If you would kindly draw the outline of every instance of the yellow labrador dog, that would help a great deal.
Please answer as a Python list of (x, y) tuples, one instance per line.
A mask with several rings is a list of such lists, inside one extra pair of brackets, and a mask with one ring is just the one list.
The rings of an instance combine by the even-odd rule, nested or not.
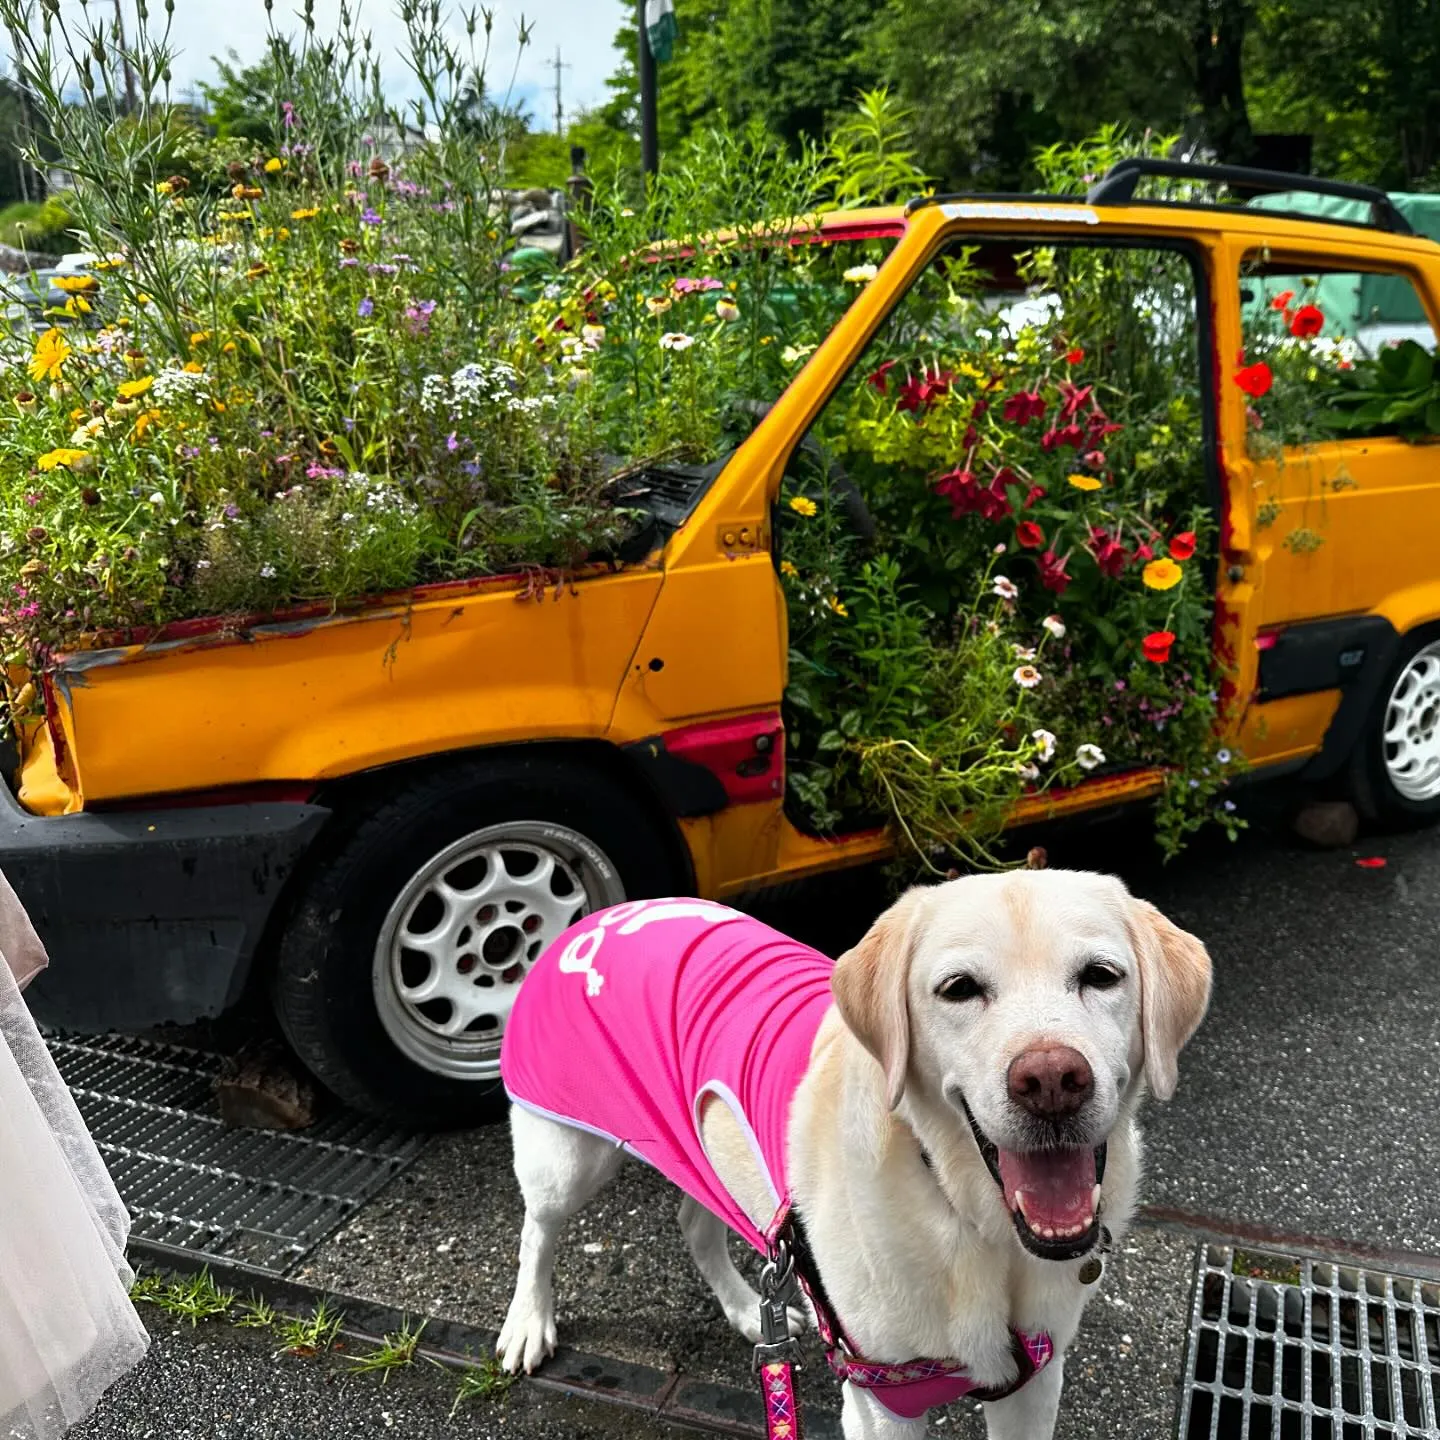
[[(1204, 946), (1110, 876), (1048, 869), (968, 877), (906, 893), (820, 980), (819, 1020), (782, 1123), (789, 1198), (803, 1219), (809, 1262), (849, 1345), (871, 1362), (899, 1364), (920, 1357), (955, 1357), (981, 1392), (1006, 1392), (1020, 1369), (1016, 1333), (1048, 1335), (1054, 1358), (1017, 1391), (986, 1405), (990, 1440), (1044, 1440), (1054, 1432), (1065, 1356), (1097, 1277), (1104, 1239), (1121, 1236), (1134, 1210), (1141, 1160), (1136, 1114), (1144, 1092), (1168, 1100), (1177, 1086), (1177, 1055), (1205, 1015), (1212, 969)], [(559, 1229), (616, 1171), (624, 1155), (614, 1138), (521, 1103), (511, 1110), (515, 1168), (526, 1206), (517, 1287), (496, 1349), (506, 1370), (532, 1369), (553, 1351), (556, 1335), (550, 1273)], [(694, 1094), (694, 1128), (718, 1182), (755, 1231), (764, 1236), (780, 1199), (754, 1130), (718, 1085)], [(695, 1261), (732, 1324), (753, 1342), (760, 1337), (757, 1299), (727, 1253), (725, 1222), (688, 1197), (681, 1203), (681, 1227)], [(645, 924), (639, 903), (572, 942), (558, 965), (584, 1006), (606, 994), (605, 936)], [(925, 1413), (907, 1417), (872, 1390), (846, 1380), (842, 1397), (845, 1440), (919, 1440)], [(706, 902), (649, 902), (657, 906), (703, 914)]]

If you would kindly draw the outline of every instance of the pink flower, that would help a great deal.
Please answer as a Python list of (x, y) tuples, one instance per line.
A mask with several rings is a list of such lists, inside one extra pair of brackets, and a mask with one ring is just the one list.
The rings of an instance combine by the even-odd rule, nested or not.
[(1047, 404), (1037, 391), (1019, 391), (1007, 398), (1003, 406), (1002, 412), (1004, 419), (1022, 426), (1028, 424), (1030, 420), (1042, 418)]

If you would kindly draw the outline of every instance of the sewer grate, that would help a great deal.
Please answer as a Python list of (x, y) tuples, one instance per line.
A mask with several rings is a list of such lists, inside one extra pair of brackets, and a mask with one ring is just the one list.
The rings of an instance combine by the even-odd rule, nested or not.
[(1422, 1279), (1315, 1260), (1207, 1245), (1199, 1248), (1179, 1421), (1178, 1440), (1432, 1440), (1440, 1430), (1440, 1285)]
[(50, 1033), (46, 1041), (132, 1216), (132, 1236), (274, 1275), (284, 1275), (419, 1153), (425, 1138), (345, 1112), (330, 1115), (302, 1132), (230, 1129), (221, 1122), (211, 1086), (224, 1058), (211, 1052), (127, 1036), (92, 1037)]

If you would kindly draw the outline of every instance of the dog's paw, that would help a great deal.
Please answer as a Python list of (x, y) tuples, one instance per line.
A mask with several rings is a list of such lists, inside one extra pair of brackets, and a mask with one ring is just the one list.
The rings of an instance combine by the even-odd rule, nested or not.
[(496, 1350), (502, 1369), (512, 1375), (523, 1369), (529, 1375), (555, 1351), (557, 1336), (553, 1308), (517, 1294), (513, 1299), (497, 1341)]

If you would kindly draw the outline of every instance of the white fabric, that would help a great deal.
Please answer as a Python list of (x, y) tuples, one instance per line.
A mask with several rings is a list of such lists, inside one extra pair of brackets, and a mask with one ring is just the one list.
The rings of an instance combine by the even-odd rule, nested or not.
[[(0, 1440), (53, 1440), (90, 1413), (103, 1391), (141, 1359), (149, 1340), (127, 1294), (133, 1275), (123, 1254), (130, 1221), (107, 1170), (19, 992), (9, 956), (0, 956)], [(30, 927), (9, 888), (0, 877), (0, 937), (12, 943)], [(30, 974), (37, 967), (23, 960), (14, 967)]]

